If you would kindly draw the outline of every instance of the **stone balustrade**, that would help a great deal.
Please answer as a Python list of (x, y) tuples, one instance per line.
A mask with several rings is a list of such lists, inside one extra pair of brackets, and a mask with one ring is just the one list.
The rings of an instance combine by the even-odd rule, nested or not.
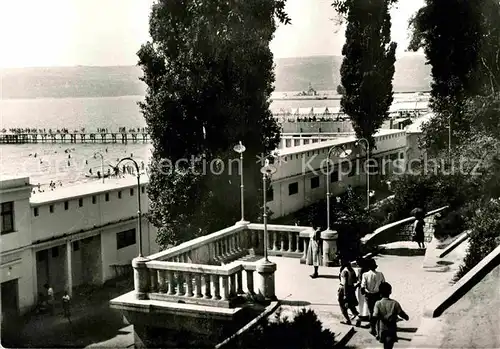
[(250, 263), (237, 261), (223, 266), (215, 266), (159, 261), (145, 261), (149, 281), (146, 286), (148, 299), (190, 304), (195, 304), (230, 308), (237, 302), (238, 297), (248, 293), (254, 295), (254, 273), (256, 269), (255, 263)]
[(183, 263), (187, 263), (207, 265), (221, 265), (236, 259), (249, 253), (249, 249), (258, 248), (258, 241), (244, 225), (235, 225), (220, 231), (185, 242), (179, 245), (158, 253), (148, 256), (148, 260), (153, 260)]
[[(133, 260), (135, 292), (137, 299), (161, 300), (170, 302), (205, 305), (217, 307), (233, 307), (246, 294), (258, 294), (269, 300), (274, 297), (274, 285), (269, 284), (268, 274), (274, 274), (275, 266), (263, 261), (264, 241), (264, 224), (237, 224), (220, 231), (191, 240), (174, 247), (147, 257), (139, 257)], [(312, 228), (303, 226), (267, 225), (269, 241), (268, 248), (269, 255), (305, 258)], [(256, 286), (254, 290), (254, 278)]]
[[(307, 251), (308, 243), (312, 228), (305, 226), (299, 226), (277, 225), (270, 224), (267, 225), (268, 237), (268, 254), (270, 255), (287, 257), (300, 258), (304, 256)], [(264, 235), (263, 231), (264, 229), (264, 224), (249, 224), (247, 229), (254, 231), (256, 236), (263, 241)]]

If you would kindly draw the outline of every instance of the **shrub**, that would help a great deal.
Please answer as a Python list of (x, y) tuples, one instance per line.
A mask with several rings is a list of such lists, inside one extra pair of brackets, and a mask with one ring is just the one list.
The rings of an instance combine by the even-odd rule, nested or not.
[(461, 233), (465, 230), (466, 224), (466, 219), (462, 210), (454, 210), (443, 216), (439, 219), (437, 219), (434, 225), (434, 237), (438, 239), (443, 239), (447, 237), (452, 237), (457, 235)]
[(322, 324), (313, 310), (303, 309), (297, 313), (291, 321), (286, 318), (282, 318), (279, 313), (274, 322), (267, 319), (261, 324), (240, 336), (234, 342), (230, 344), (230, 348), (252, 348), (273, 349), (277, 348), (298, 349), (333, 348), (335, 341), (334, 333), (327, 329), (323, 329)]
[(498, 246), (500, 245), (500, 202), (497, 200), (490, 200), (482, 205), (482, 207), (476, 210), (472, 218), (468, 224), (468, 227), (471, 231), (469, 237), (469, 247), (466, 256), (455, 277), (455, 280), (458, 280), (474, 267)]

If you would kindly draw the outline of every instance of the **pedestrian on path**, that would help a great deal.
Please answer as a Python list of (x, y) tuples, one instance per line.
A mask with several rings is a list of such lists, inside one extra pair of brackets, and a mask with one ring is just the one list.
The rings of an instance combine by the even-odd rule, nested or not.
[(321, 253), (321, 229), (316, 226), (311, 234), (309, 246), (306, 260), (308, 265), (313, 265), (314, 269), (314, 273), (311, 276), (311, 278), (316, 278), (319, 276), (318, 271), (320, 263)]
[(351, 325), (351, 320), (348, 314), (348, 310), (350, 310), (356, 319), (356, 326), (360, 326), (359, 313), (356, 307), (358, 303), (355, 292), (356, 288), (356, 285), (358, 281), (357, 276), (351, 264), (348, 260), (344, 259), (342, 262), (342, 265), (340, 275), (340, 286), (338, 290), (338, 301), (343, 315), (346, 320), (343, 324)]
[(380, 299), (379, 288), (382, 283), (386, 281), (383, 273), (376, 271), (377, 267), (376, 261), (372, 259), (367, 260), (367, 264), (369, 271), (363, 274), (361, 285), (361, 291), (366, 298), (367, 303), (370, 317), (370, 326), (371, 330), (370, 333), (375, 336), (377, 335), (376, 330), (376, 321), (373, 316), (374, 306), (376, 302)]
[(47, 302), (49, 310), (51, 315), (55, 315), (54, 314), (55, 308), (54, 310), (55, 305), (55, 301), (53, 288), (48, 285), (50, 284), (45, 284), (44, 287), (47, 291)]
[(356, 286), (356, 290), (359, 307), (359, 319), (369, 319), (369, 311), (367, 302), (366, 297), (362, 294), (361, 289), (361, 282), (364, 274), (369, 270), (367, 267), (366, 259), (360, 257), (357, 262), (359, 268), (358, 269), (357, 274), (358, 282)]
[(62, 299), (63, 312), (63, 316), (68, 319), (68, 320), (71, 325), (71, 321), (70, 316), (71, 316), (70, 311), (70, 301), (71, 299), (68, 293), (68, 291), (65, 291), (63, 296)]
[(424, 241), (425, 241), (424, 227), (425, 223), (423, 217), (419, 216), (418, 218), (417, 216), (413, 226), (413, 240), (418, 243), (418, 247), (424, 249), (425, 247)]
[(392, 292), (392, 288), (389, 283), (383, 282), (379, 288), (382, 299), (376, 302), (373, 315), (377, 322), (378, 333), (377, 338), (384, 345), (384, 349), (393, 349), (394, 343), (398, 341), (397, 332), (397, 326), (398, 316), (405, 320), (409, 320), (409, 316), (404, 312), (400, 304), (395, 300), (389, 298)]

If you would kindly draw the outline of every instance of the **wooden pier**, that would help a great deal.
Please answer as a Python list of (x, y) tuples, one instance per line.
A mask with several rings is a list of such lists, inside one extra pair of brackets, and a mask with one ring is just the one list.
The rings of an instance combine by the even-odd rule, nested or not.
[(71, 144), (86, 143), (119, 143), (123, 144), (132, 143), (148, 143), (150, 140), (149, 134), (145, 132), (119, 132), (83, 133), (79, 132), (73, 133), (39, 133), (30, 132), (26, 133), (0, 133), (0, 144), (27, 144), (50, 143), (67, 143)]

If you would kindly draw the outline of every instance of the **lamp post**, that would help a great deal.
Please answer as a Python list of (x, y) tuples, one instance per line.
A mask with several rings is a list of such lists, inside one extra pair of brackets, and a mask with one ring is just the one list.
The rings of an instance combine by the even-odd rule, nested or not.
[(366, 144), (366, 152), (367, 164), (365, 167), (366, 173), (367, 189), (366, 193), (367, 199), (367, 210), (369, 210), (370, 204), (370, 172), (367, 166), (369, 162), (370, 150), (370, 146), (369, 141), (365, 138), (361, 138), (357, 140), (356, 145), (357, 147), (363, 140)]
[(270, 263), (268, 259), (268, 241), (267, 220), (267, 180), (271, 178), (274, 173), (276, 173), (277, 169), (276, 167), (270, 164), (268, 159), (265, 159), (265, 164), (260, 170), (263, 175), (263, 213), (264, 235), (264, 256), (265, 262)]
[(141, 202), (140, 173), (139, 166), (135, 160), (129, 157), (125, 157), (127, 158), (123, 158), (116, 164), (116, 168), (118, 168), (119, 164), (125, 161), (130, 161), (134, 163), (136, 169), (137, 185), (138, 208), (138, 218), (139, 240), (139, 257), (142, 257), (142, 219)]
[[(329, 149), (329, 150), (327, 154), (327, 169), (326, 178), (327, 200), (327, 229), (325, 230), (329, 231), (330, 229), (330, 195), (331, 197), (330, 188), (330, 173), (329, 169), (330, 157), (333, 150), (337, 149), (338, 146), (334, 146)], [(341, 158), (347, 158), (352, 152), (353, 151), (349, 149), (347, 150), (341, 150), (340, 154), (337, 155)]]
[(101, 169), (102, 181), (104, 184), (104, 158), (102, 154), (103, 153), (97, 152), (93, 154), (95, 155), (93, 156), (99, 155), (101, 159)]
[(449, 156), (451, 160), (451, 158), (451, 126), (451, 113), (448, 117), (448, 144)]
[(241, 220), (237, 223), (240, 224), (247, 224), (250, 222), (245, 221), (244, 216), (244, 190), (243, 169), (243, 153), (244, 153), (246, 149), (244, 145), (243, 145), (241, 141), (232, 149), (236, 152), (240, 154), (240, 175), (241, 205)]

